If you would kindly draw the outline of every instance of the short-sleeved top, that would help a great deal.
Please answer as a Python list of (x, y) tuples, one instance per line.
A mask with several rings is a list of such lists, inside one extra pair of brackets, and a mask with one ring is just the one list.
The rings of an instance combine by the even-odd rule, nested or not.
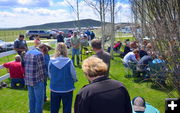
[(25, 40), (21, 40), (17, 39), (14, 41), (14, 48), (23, 49), (27, 48), (27, 45)]
[[(74, 45), (80, 44), (80, 40), (78, 36), (74, 37), (71, 38), (71, 43)], [(78, 46), (78, 48), (79, 48), (79, 47)]]
[(3, 64), (3, 66), (9, 69), (10, 74), (10, 78), (24, 78), (24, 70), (21, 64), (21, 62), (13, 61), (11, 62), (10, 62)]

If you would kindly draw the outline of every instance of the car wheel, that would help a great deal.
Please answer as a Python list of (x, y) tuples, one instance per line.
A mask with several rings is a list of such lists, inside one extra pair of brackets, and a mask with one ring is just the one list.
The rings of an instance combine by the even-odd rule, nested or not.
[(53, 38), (51, 34), (47, 39), (52, 39)]
[(3, 52), (3, 50), (4, 49), (0, 48), (0, 52)]

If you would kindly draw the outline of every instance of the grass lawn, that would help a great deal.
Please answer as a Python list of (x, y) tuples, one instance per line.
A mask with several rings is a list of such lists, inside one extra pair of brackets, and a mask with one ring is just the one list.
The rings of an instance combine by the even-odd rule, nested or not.
[[(125, 69), (119, 57), (115, 57), (115, 59), (111, 61), (111, 68), (110, 70), (111, 78), (122, 82), (124, 84), (128, 91), (132, 100), (134, 96), (143, 96), (147, 102), (148, 102), (155, 107), (160, 110), (161, 113), (164, 113), (165, 105), (165, 98), (171, 97), (167, 94), (171, 91), (156, 89), (151, 87), (151, 82), (145, 82), (141, 83), (139, 82), (135, 82), (136, 78), (127, 78), (125, 77), (127, 69)], [(0, 89), (0, 113), (27, 113), (28, 111), (28, 93), (26, 89), (24, 90), (16, 90), (8, 88), (4, 88)], [(81, 88), (83, 86), (88, 83), (83, 73), (81, 68), (76, 68), (77, 75), (78, 79), (78, 83), (75, 83), (76, 88), (74, 92), (74, 95), (73, 100), (75, 100), (75, 96), (77, 93)], [(0, 64), (13, 60), (15, 55), (11, 55), (6, 57), (0, 58)], [(45, 103), (44, 108), (44, 113), (49, 113), (50, 107), (50, 103), (49, 101)], [(134, 40), (134, 38), (132, 37), (119, 37), (115, 39), (118, 40), (124, 41), (126, 39)], [(6, 73), (7, 73), (6, 69), (2, 69), (4, 70), (0, 70), (0, 76), (5, 74)], [(49, 88), (49, 86), (47, 86), (48, 98), (50, 97)], [(18, 35), (20, 33), (17, 33), (17, 36), (12, 39), (7, 39), (10, 41), (14, 40)], [(50, 55), (54, 53), (54, 51), (50, 51)], [(88, 56), (83, 56), (83, 60), (84, 59)], [(3, 34), (2, 35), (0, 31), (0, 36), (0, 37), (5, 34)], [(9, 82), (9, 79), (7, 79), (6, 82)], [(60, 113), (62, 113), (62, 109), (61, 108)], [(21, 32), (26, 32), (24, 31), (18, 31)], [(123, 48), (124, 47), (120, 48), (123, 49)], [(31, 45), (30, 43), (29, 46)], [(48, 83), (49, 84), (49, 80)]]
[[(125, 75), (126, 73), (121, 61), (120, 58), (116, 57), (115, 59), (111, 61), (111, 67), (110, 72), (111, 76), (109, 76), (113, 79), (115, 79), (122, 82), (126, 87), (131, 97), (131, 99), (136, 96), (143, 96), (145, 99), (147, 101), (152, 105), (159, 109), (161, 112), (162, 113), (164, 112), (164, 108), (165, 98), (168, 98), (167, 91), (163, 91), (151, 88), (151, 83), (146, 84), (148, 83), (147, 82), (141, 83), (134, 82), (134, 78), (126, 78)], [(28, 110), (28, 94), (27, 90), (16, 90), (8, 88), (3, 88), (1, 89), (0, 90), (0, 113), (26, 113)], [(83, 73), (81, 68), (76, 68), (77, 75), (78, 79), (78, 82), (75, 84), (76, 88), (74, 92), (74, 94), (73, 101), (75, 98), (75, 96), (82, 86), (88, 83)], [(44, 108), (44, 113), (49, 113), (50, 107), (50, 103), (49, 101), (45, 103)], [(48, 98), (50, 97), (49, 94), (49, 86), (47, 86)], [(62, 113), (62, 110), (59, 112)]]

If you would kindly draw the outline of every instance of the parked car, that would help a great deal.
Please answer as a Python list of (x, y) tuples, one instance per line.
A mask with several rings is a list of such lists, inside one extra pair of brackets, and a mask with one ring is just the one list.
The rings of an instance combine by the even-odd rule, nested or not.
[(49, 30), (50, 34), (52, 34), (52, 37), (55, 39), (59, 33), (60, 31), (52, 29), (53, 30)]
[(6, 42), (2, 40), (0, 40), (0, 52), (9, 51), (7, 50), (12, 50), (14, 47), (14, 43), (12, 42)]
[(73, 32), (72, 30), (63, 30), (60, 32), (63, 32), (63, 36), (67, 38), (70, 37), (71, 37), (71, 36)]
[(42, 38), (45, 38), (50, 39), (55, 38), (55, 36), (53, 32), (42, 30), (28, 30), (26, 33), (26, 37), (30, 38), (29, 39), (29, 40), (33, 40), (36, 35), (39, 35), (41, 39)]

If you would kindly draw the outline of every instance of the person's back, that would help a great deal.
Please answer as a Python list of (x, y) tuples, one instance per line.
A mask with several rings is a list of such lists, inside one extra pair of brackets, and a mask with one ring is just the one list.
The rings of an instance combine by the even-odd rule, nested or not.
[(64, 38), (61, 33), (58, 35), (57, 35), (56, 39), (57, 37), (57, 42), (64, 42)]
[(135, 54), (132, 52), (130, 52), (124, 56), (123, 61), (124, 63), (128, 64), (128, 62), (132, 61), (132, 62), (136, 61), (134, 60), (135, 58)]
[(22, 67), (21, 62), (13, 61), (11, 62), (10, 62), (3, 64), (3, 66), (9, 69), (10, 74), (10, 78), (24, 78), (23, 74), (24, 75), (23, 67), (22, 69)]
[(139, 53), (139, 57), (141, 58), (146, 55), (148, 55), (146, 51), (144, 50), (140, 50)]
[[(78, 108), (75, 110), (78, 110), (74, 113), (130, 113), (132, 112), (131, 107), (129, 95), (127, 91), (123, 85), (119, 82), (115, 80), (108, 79), (107, 77), (102, 77), (98, 79), (97, 79), (90, 84), (81, 89), (81, 90), (77, 96), (77, 101), (79, 100), (78, 95), (82, 95), (83, 98), (87, 98), (87, 100), (85, 100), (89, 103), (75, 103), (75, 105), (78, 104), (82, 104), (82, 108), (78, 109)], [(89, 112), (85, 111), (87, 110), (91, 111)], [(89, 106), (89, 108), (86, 107)], [(81, 109), (81, 111), (77, 111), (80, 110)], [(76, 108), (76, 106), (74, 107)], [(89, 105), (86, 105), (87, 104)]]
[(21, 64), (21, 59), (20, 55), (16, 55), (15, 57), (15, 61), (10, 62), (3, 64), (4, 67), (9, 69), (10, 76), (11, 80), (11, 88), (23, 88), (24, 86), (24, 70)]
[(43, 109), (44, 97), (44, 78), (46, 75), (47, 71), (45, 65), (44, 57), (42, 52), (39, 51), (41, 50), (35, 49), (31, 50), (29, 50), (25, 55), (25, 84), (26, 84), (28, 88), (29, 106), (29, 112), (32, 113), (42, 113)]
[(35, 49), (32, 49), (34, 50), (30, 50), (26, 53), (25, 58), (25, 80), (27, 85), (33, 86), (37, 83), (44, 80), (44, 77), (46, 73), (46, 71), (44, 59), (43, 52), (42, 54), (39, 50)]
[(92, 41), (95, 37), (95, 35), (93, 31), (92, 31), (90, 35), (91, 35), (91, 39)]
[(102, 51), (96, 53), (95, 56), (103, 60), (107, 65), (108, 66), (108, 70), (106, 76), (109, 76), (110, 65), (110, 61), (111, 57), (110, 54), (102, 50)]
[(104, 64), (105, 62), (108, 67), (108, 70), (106, 74), (106, 76), (109, 76), (110, 62), (111, 57), (109, 53), (105, 52), (102, 48), (101, 40), (95, 39), (94, 38), (91, 42), (91, 45), (93, 49), (96, 53), (95, 56), (103, 60)]
[(124, 56), (131, 51), (130, 47), (126, 45), (124, 48)]
[(63, 106), (63, 113), (71, 113), (72, 102), (73, 92), (74, 88), (75, 90), (74, 83), (77, 81), (75, 69), (73, 64), (70, 58), (68, 58), (67, 52), (67, 48), (65, 44), (61, 42), (57, 44), (56, 51), (53, 58), (50, 60), (48, 68), (49, 72), (50, 80), (51, 100), (51, 104), (50, 107), (51, 113), (57, 113), (59, 112), (61, 100), (62, 100)]
[(146, 55), (144, 56), (138, 61), (138, 65), (144, 65), (144, 66), (148, 65), (149, 62), (153, 62), (151, 61), (153, 60), (151, 56)]
[(50, 80), (51, 81), (50, 84), (50, 89), (53, 91), (63, 92), (72, 90), (76, 87), (74, 87), (74, 82), (76, 82), (75, 72), (73, 73), (71, 73), (73, 64), (71, 60), (67, 57), (57, 57), (59, 58), (54, 58), (50, 60), (49, 66)]
[(109, 53), (108, 53), (104, 51), (101, 51), (95, 54), (95, 56), (96, 56), (104, 61), (108, 66), (109, 68), (110, 64), (110, 58), (111, 58)]

